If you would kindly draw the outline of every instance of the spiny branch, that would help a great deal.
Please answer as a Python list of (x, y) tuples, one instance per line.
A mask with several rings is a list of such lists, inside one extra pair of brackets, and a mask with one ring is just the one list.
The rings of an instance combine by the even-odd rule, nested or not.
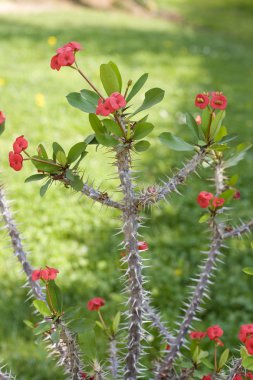
[(238, 359), (234, 360), (233, 366), (231, 368), (229, 374), (226, 378), (226, 380), (233, 380), (236, 374), (240, 373), (240, 372), (242, 368), (242, 361), (241, 359)]
[(153, 326), (154, 326), (165, 339), (168, 344), (172, 344), (173, 343), (175, 339), (173, 335), (169, 332), (167, 328), (164, 324), (159, 315), (153, 307), (151, 306), (150, 305), (148, 301), (144, 301), (144, 310), (151, 321)]
[(6, 372), (8, 371), (4, 370), (5, 366), (5, 365), (1, 367), (0, 370), (0, 380), (14, 380), (17, 378), (10, 373), (12, 372)]
[(109, 207), (115, 208), (118, 209), (123, 210), (123, 205), (118, 202), (114, 201), (110, 198), (106, 192), (104, 192), (104, 193), (94, 189), (86, 183), (81, 191), (81, 192), (94, 201), (98, 202)]
[(195, 171), (199, 165), (204, 159), (207, 153), (206, 149), (202, 148), (198, 154), (194, 155), (194, 157), (186, 163), (184, 167), (177, 172), (169, 181), (164, 183), (163, 186), (159, 186), (153, 185), (154, 186), (149, 186), (146, 190), (142, 191), (138, 199), (139, 204), (145, 207), (146, 206), (154, 204), (163, 199), (164, 199), (167, 194), (171, 192), (177, 191), (177, 187), (185, 182), (190, 174)]
[(240, 227), (234, 228), (227, 232), (223, 233), (222, 238), (225, 239), (233, 237), (239, 237), (243, 234), (246, 233), (250, 233), (253, 228), (253, 220), (250, 221), (250, 222), (243, 224)]
[[(23, 246), (22, 240), (11, 211), (9, 207), (9, 203), (6, 198), (3, 186), (2, 184), (0, 187), (0, 208), (4, 222), (9, 234), (14, 254), (18, 259), (28, 279), (28, 285), (31, 289), (35, 298), (41, 300), (45, 301), (45, 296), (42, 288), (38, 282), (32, 281), (32, 275), (33, 269), (27, 258), (27, 254)], [(81, 380), (82, 364), (75, 336), (71, 333), (62, 321), (58, 321), (58, 325), (60, 328), (60, 342), (56, 345), (51, 345), (50, 347), (53, 353), (59, 357), (59, 364), (64, 366), (66, 373), (71, 374), (71, 380)]]
[(219, 226), (216, 224), (215, 220), (212, 220), (212, 224), (211, 226), (213, 233), (210, 250), (209, 250), (207, 258), (202, 266), (202, 270), (197, 281), (197, 284), (194, 291), (189, 305), (186, 310), (178, 333), (174, 343), (171, 346), (171, 348), (160, 367), (156, 380), (165, 380), (169, 379), (168, 375), (171, 368), (180, 351), (181, 348), (184, 343), (190, 327), (195, 317), (204, 298), (207, 294), (208, 286), (212, 275), (216, 267), (216, 263), (222, 241), (221, 234), (219, 230)]
[(215, 166), (215, 182), (216, 194), (217, 196), (222, 193), (225, 189), (224, 180), (225, 182), (224, 171), (223, 162), (221, 158), (218, 163)]
[(129, 298), (128, 302), (129, 308), (128, 348), (125, 364), (124, 380), (136, 380), (138, 373), (138, 364), (141, 351), (142, 326), (144, 293), (142, 285), (142, 267), (141, 258), (138, 249), (138, 241), (137, 237), (138, 225), (138, 211), (136, 207), (136, 202), (130, 171), (130, 165), (131, 159), (129, 151), (126, 147), (124, 150), (117, 152), (116, 158), (121, 187), (124, 197), (123, 225), (122, 229), (124, 234), (124, 244), (126, 251), (126, 260), (128, 267), (126, 274), (128, 280)]

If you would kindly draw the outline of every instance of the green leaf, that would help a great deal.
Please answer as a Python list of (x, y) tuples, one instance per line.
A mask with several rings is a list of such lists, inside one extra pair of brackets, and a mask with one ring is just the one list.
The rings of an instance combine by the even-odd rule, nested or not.
[(98, 140), (97, 142), (95, 134), (90, 134), (92, 135), (87, 136), (84, 141), (87, 145), (94, 144), (98, 144)]
[(45, 174), (35, 174), (33, 175), (32, 175), (25, 179), (25, 183), (36, 181), (38, 181), (48, 176)]
[(186, 113), (186, 123), (187, 125), (190, 129), (193, 135), (198, 139), (200, 139), (204, 137), (200, 135), (201, 130), (196, 122), (196, 121), (193, 116), (189, 113)]
[(139, 142), (135, 144), (134, 143), (134, 147), (137, 152), (142, 152), (147, 150), (148, 148), (149, 150), (150, 144), (148, 141), (144, 140), (143, 140)]
[(51, 323), (47, 322), (44, 322), (40, 324), (34, 329), (34, 334), (37, 335), (39, 335), (47, 331), (50, 331), (52, 327)]
[(121, 89), (119, 80), (117, 75), (115, 72), (113, 67), (112, 67), (109, 62), (108, 64), (102, 64), (100, 67), (100, 78), (104, 88), (108, 96), (109, 94), (109, 97), (112, 93), (117, 92), (121, 92)]
[(33, 303), (34, 306), (39, 312), (41, 314), (44, 316), (50, 316), (51, 314), (51, 312), (47, 305), (46, 305), (44, 301), (40, 300), (34, 300)]
[(96, 321), (96, 325), (103, 331), (105, 331), (105, 327), (104, 326), (100, 321)]
[(244, 359), (248, 358), (249, 356), (249, 355), (245, 347), (243, 346), (241, 346), (240, 350), (241, 358)]
[(54, 141), (52, 145), (53, 151), (53, 159), (55, 162), (57, 154), (60, 151), (64, 153), (65, 154), (64, 150), (59, 143), (55, 142)]
[(67, 158), (64, 152), (62, 151), (58, 151), (56, 155), (56, 159), (61, 165), (65, 166), (67, 162)]
[(221, 355), (220, 358), (218, 366), (218, 369), (221, 370), (223, 368), (227, 361), (229, 356), (229, 349), (225, 349)]
[(227, 183), (229, 186), (235, 186), (238, 181), (239, 177), (239, 176), (240, 175), (236, 174), (232, 176)]
[(126, 101), (128, 102), (139, 92), (146, 82), (148, 78), (148, 74), (146, 73), (139, 78), (133, 86), (130, 92), (127, 97)]
[(160, 141), (171, 149), (177, 151), (192, 151), (196, 148), (194, 146), (189, 144), (180, 138), (171, 134), (170, 132), (163, 132), (159, 137)]
[(85, 142), (79, 142), (72, 146), (69, 151), (67, 156), (67, 160), (68, 164), (70, 164), (74, 162), (78, 159), (81, 154), (85, 152), (87, 145)]
[(95, 113), (98, 102), (99, 97), (97, 95), (97, 100), (96, 105), (93, 100), (92, 102), (87, 100), (84, 96), (84, 94), (82, 97), (81, 93), (74, 92), (67, 95), (67, 100), (70, 105), (86, 113)]
[(203, 223), (210, 219), (210, 214), (208, 213), (206, 213), (202, 215), (199, 220), (199, 223)]
[(40, 196), (43, 197), (47, 191), (52, 181), (50, 178), (40, 189)]
[(99, 143), (100, 144), (107, 147), (113, 147), (119, 144), (119, 142), (113, 138), (113, 137), (108, 134), (96, 134), (96, 138)]
[(145, 98), (143, 104), (130, 116), (133, 116), (140, 112), (149, 108), (150, 108), (156, 104), (157, 104), (163, 100), (165, 91), (159, 88), (154, 88), (152, 89), (151, 89), (145, 93)]
[(80, 91), (82, 99), (84, 100), (87, 108), (92, 109), (93, 109), (93, 112), (90, 113), (95, 113), (98, 104), (98, 100), (100, 99), (99, 95), (95, 92), (91, 90), (84, 89)]
[(237, 153), (233, 154), (233, 156), (229, 159), (225, 161), (224, 166), (225, 169), (233, 166), (237, 165), (237, 163), (244, 159), (246, 152), (253, 146), (250, 144), (240, 144), (237, 148)]
[(198, 358), (200, 353), (200, 349), (198, 345), (197, 345), (194, 351), (192, 358), (193, 362), (197, 364), (198, 362)]
[(27, 320), (23, 320), (24, 324), (28, 327), (32, 329), (34, 329), (34, 325), (31, 321)]
[(48, 157), (47, 153), (43, 145), (41, 144), (39, 144), (37, 148), (38, 155), (42, 158), (45, 159), (43, 158), (47, 159)]
[(60, 335), (58, 331), (57, 330), (55, 331), (51, 334), (51, 339), (54, 344), (57, 344), (60, 340)]
[(227, 128), (225, 126), (221, 126), (219, 130), (215, 135), (214, 140), (216, 142), (220, 142), (226, 135), (227, 137), (228, 132), (227, 134)]
[(203, 358), (201, 359), (201, 363), (202, 363), (209, 369), (213, 370), (214, 368), (214, 367), (213, 363), (208, 360), (209, 359)]
[(79, 191), (81, 191), (82, 190), (84, 185), (82, 179), (77, 175), (75, 175), (74, 178), (75, 179), (71, 181), (71, 186), (74, 190)]
[(253, 267), (245, 267), (244, 269), (243, 267), (243, 272), (246, 274), (253, 276)]
[(154, 127), (151, 123), (138, 123), (135, 127), (133, 136), (134, 140), (140, 140), (145, 137), (150, 133), (151, 133)]
[[(50, 309), (53, 313), (54, 315), (55, 313), (60, 314), (62, 311), (63, 303), (61, 290), (60, 289), (56, 284), (54, 280), (49, 280), (51, 281), (48, 281), (46, 298), (48, 305)], [(49, 295), (50, 293), (50, 297)]]
[(249, 370), (253, 370), (253, 356), (249, 356), (245, 358), (242, 361), (242, 365), (245, 369)]
[(2, 124), (1, 122), (0, 129), (0, 135), (2, 135), (2, 134), (5, 130), (5, 120)]
[(119, 85), (119, 92), (121, 92), (122, 88), (122, 78), (119, 70), (117, 65), (113, 62), (111, 61), (107, 64), (110, 65), (112, 69), (113, 69), (115, 74), (117, 77)]
[(120, 312), (117, 312), (116, 316), (114, 317), (112, 327), (114, 335), (115, 334), (117, 334), (119, 325), (120, 324), (121, 314)]
[(230, 201), (233, 197), (235, 193), (235, 190), (233, 189), (229, 189), (225, 191), (218, 196), (225, 199), (225, 201)]
[(32, 156), (31, 159), (32, 162), (35, 167), (39, 170), (44, 171), (50, 173), (56, 173), (61, 170), (61, 167), (54, 162), (53, 160), (47, 159), (43, 159), (44, 162), (42, 162), (34, 160), (34, 159), (38, 159), (41, 160), (41, 157), (39, 156)]
[(201, 120), (202, 120), (201, 124), (201, 128), (203, 132), (205, 137), (209, 136), (208, 135), (208, 132), (211, 115), (211, 114), (208, 108), (205, 108), (202, 113)]
[(65, 173), (67, 179), (71, 180), (69, 181), (74, 181), (75, 177), (75, 176), (72, 170), (71, 169), (67, 169)]
[(211, 125), (211, 134), (210, 132), (211, 138), (215, 138), (215, 137), (219, 132), (222, 125), (222, 122), (225, 116), (225, 110), (222, 110), (218, 112), (213, 119)]
[(89, 114), (89, 118), (90, 124), (95, 133), (102, 133), (102, 135), (106, 131), (102, 124), (102, 123), (98, 117), (96, 116), (98, 115), (93, 114)]
[(119, 137), (122, 137), (123, 135), (123, 133), (121, 129), (117, 123), (113, 120), (109, 119), (104, 119), (103, 122), (104, 126), (106, 127), (107, 131), (114, 134)]

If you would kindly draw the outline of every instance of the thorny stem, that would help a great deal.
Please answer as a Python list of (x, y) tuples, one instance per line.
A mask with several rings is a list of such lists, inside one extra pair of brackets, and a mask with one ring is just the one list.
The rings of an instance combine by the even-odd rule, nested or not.
[(114, 115), (114, 117), (122, 132), (125, 138), (126, 132), (124, 126), (120, 120), (116, 112)]
[(226, 380), (234, 380), (235, 375), (240, 372), (240, 371), (242, 367), (242, 359), (236, 359), (233, 364), (232, 368), (230, 370), (229, 374), (226, 378)]
[[(157, 186), (157, 191), (150, 193), (149, 188), (141, 192), (141, 193), (138, 199), (139, 204), (145, 207), (156, 203), (161, 200), (165, 198), (165, 196), (171, 192), (177, 191), (177, 187), (185, 182), (189, 175), (197, 169), (199, 165), (204, 159), (207, 153), (206, 149), (202, 148), (199, 153), (196, 154), (192, 159), (187, 162), (185, 166), (176, 173), (169, 181), (164, 183), (163, 186)], [(156, 185), (152, 186), (156, 189)]]
[(206, 294), (211, 276), (212, 276), (216, 266), (216, 262), (220, 247), (221, 247), (222, 239), (219, 227), (213, 217), (211, 221), (212, 237), (211, 246), (206, 260), (203, 266), (196, 285), (195, 289), (191, 298), (190, 303), (186, 310), (177, 336), (174, 343), (171, 345), (171, 349), (161, 365), (156, 380), (162, 380), (169, 379), (168, 375), (171, 368), (174, 362), (178, 355), (188, 333), (190, 327), (199, 308), (202, 301)]
[(14, 380), (17, 378), (15, 377), (11, 374), (11, 372), (9, 373), (6, 371), (3, 372), (3, 370), (5, 366), (2, 366), (0, 369), (0, 380)]
[[(31, 289), (33, 294), (36, 299), (46, 302), (43, 289), (38, 282), (32, 280), (32, 275), (33, 269), (27, 258), (27, 254), (23, 247), (22, 239), (18, 230), (7, 200), (5, 196), (3, 185), (0, 185), (0, 208), (4, 222), (11, 240), (14, 254), (22, 266), (23, 270), (26, 275), (28, 280), (28, 284)], [(52, 353), (57, 355), (59, 359), (58, 363), (64, 366), (66, 373), (71, 375), (70, 380), (81, 380), (81, 374), (83, 366), (80, 357), (80, 355), (75, 336), (70, 332), (63, 322), (60, 320), (56, 323), (60, 328), (60, 342), (54, 346), (50, 347)]]
[(110, 370), (113, 380), (117, 380), (118, 378), (118, 369), (119, 365), (117, 355), (117, 344), (116, 339), (114, 336), (110, 338), (109, 343), (109, 356), (110, 366)]
[(117, 164), (121, 187), (124, 196), (123, 227), (122, 229), (124, 234), (124, 244), (127, 252), (126, 259), (128, 266), (126, 274), (128, 278), (129, 296), (129, 316), (128, 339), (128, 348), (125, 363), (125, 367), (124, 380), (136, 380), (138, 372), (138, 364), (140, 353), (140, 344), (142, 336), (143, 293), (142, 282), (142, 267), (141, 258), (139, 254), (138, 247), (137, 231), (138, 229), (138, 211), (136, 207), (136, 202), (130, 171), (130, 162), (131, 160), (129, 150), (127, 149), (117, 152), (116, 156), (117, 160)]
[(225, 239), (233, 237), (239, 237), (243, 234), (245, 233), (249, 233), (252, 229), (253, 231), (253, 220), (250, 221), (250, 222), (243, 224), (240, 227), (234, 228), (233, 227), (231, 231), (225, 232), (223, 233), (222, 238)]

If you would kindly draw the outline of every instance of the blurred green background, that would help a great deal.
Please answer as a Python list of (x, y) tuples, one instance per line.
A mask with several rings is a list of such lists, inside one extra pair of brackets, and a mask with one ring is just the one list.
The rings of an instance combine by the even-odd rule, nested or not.
[[(114, 9), (99, 10), (61, 5), (42, 10), (27, 7), (8, 10), (1, 1), (0, 28), (1, 48), (0, 71), (0, 108), (7, 115), (6, 132), (1, 137), (1, 177), (8, 190), (9, 198), (15, 200), (12, 206), (17, 218), (32, 265), (36, 267), (47, 265), (60, 269), (59, 283), (63, 289), (65, 304), (85, 308), (87, 300), (94, 296), (103, 296), (108, 302), (103, 311), (107, 320), (116, 310), (122, 309), (120, 255), (121, 236), (116, 234), (120, 225), (117, 212), (94, 205), (89, 200), (59, 186), (50, 189), (44, 198), (40, 198), (38, 184), (24, 184), (24, 179), (33, 172), (32, 165), (26, 164), (23, 171), (17, 173), (8, 167), (7, 155), (15, 138), (23, 133), (29, 141), (31, 153), (41, 141), (49, 148), (53, 141), (58, 141), (66, 149), (90, 133), (86, 115), (68, 105), (65, 97), (69, 92), (77, 91), (86, 86), (74, 71), (64, 68), (59, 72), (52, 71), (49, 66), (50, 59), (57, 47), (71, 40), (79, 41), (86, 49), (78, 54), (78, 63), (95, 83), (99, 85), (99, 65), (112, 59), (119, 65), (126, 84), (130, 78), (135, 80), (144, 72), (151, 74), (146, 88), (160, 87), (166, 90), (165, 100), (150, 112), (150, 120), (157, 126), (151, 136), (152, 148), (136, 158), (135, 166), (139, 173), (138, 182), (140, 186), (151, 184), (172, 174), (175, 169), (182, 166), (185, 156), (168, 150), (159, 144), (157, 136), (164, 131), (173, 131), (187, 139), (188, 133), (184, 124), (184, 112), (189, 111), (197, 114), (194, 104), (195, 94), (202, 91), (217, 90), (225, 92), (229, 102), (226, 125), (232, 133), (239, 133), (239, 141), (252, 141), (253, 123), (252, 99), (253, 77), (253, 4), (251, 0), (215, 0), (211, 1), (189, 0), (161, 0), (156, 2), (157, 17), (145, 13), (133, 14)], [(144, 271), (151, 280), (147, 287), (152, 292), (154, 305), (159, 308), (171, 327), (179, 314), (182, 303), (189, 296), (186, 289), (202, 258), (200, 250), (207, 247), (208, 237), (204, 225), (197, 224), (201, 211), (196, 205), (196, 195), (201, 190), (212, 190), (213, 186), (205, 174), (203, 180), (195, 176), (181, 190), (183, 196), (172, 195), (166, 202), (147, 212), (143, 239), (149, 243), (150, 249), (144, 256), (150, 259), (149, 268)], [(64, 379), (61, 369), (55, 369), (54, 362), (45, 365), (47, 353), (43, 346), (36, 344), (30, 330), (23, 323), (24, 319), (36, 320), (23, 287), (25, 280), (3, 230), (0, 246), (0, 274), (1, 278), (0, 297), (0, 359), (7, 363), (20, 380)], [(249, 240), (232, 240), (229, 249), (224, 250), (224, 262), (217, 274), (217, 282), (212, 288), (212, 296), (202, 315), (204, 322), (196, 324), (196, 328), (205, 328), (210, 324), (219, 324), (225, 329), (224, 342), (230, 346), (237, 344), (237, 333), (240, 323), (253, 323), (252, 278), (242, 274), (242, 267), (252, 266), (253, 258)], [(94, 185), (112, 194), (118, 185), (111, 155), (101, 148), (96, 152), (91, 148), (85, 163), (85, 178), (95, 179)], [(231, 212), (235, 225), (241, 216), (245, 221), (252, 216), (252, 153), (228, 174), (240, 173), (238, 186), (243, 199), (234, 202), (234, 208)], [(97, 344), (99, 359), (104, 359), (104, 345)], [(154, 341), (153, 355), (160, 346)], [(80, 343), (85, 347), (85, 339)]]

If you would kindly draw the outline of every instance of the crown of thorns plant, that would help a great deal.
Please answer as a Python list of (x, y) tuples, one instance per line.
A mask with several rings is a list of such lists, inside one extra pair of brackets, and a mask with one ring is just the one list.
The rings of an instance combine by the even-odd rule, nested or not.
[[(207, 326), (205, 331), (195, 330), (193, 323), (201, 314), (201, 310), (222, 260), (222, 253), (227, 239), (240, 237), (253, 229), (253, 221), (233, 227), (228, 218), (228, 211), (240, 197), (240, 192), (236, 187), (238, 175), (229, 176), (227, 170), (242, 160), (251, 145), (247, 143), (236, 144), (236, 136), (231, 135), (223, 123), (227, 106), (227, 97), (220, 91), (196, 94), (195, 105), (202, 113), (194, 117), (190, 114), (186, 114), (186, 124), (192, 136), (187, 142), (167, 131), (159, 136), (160, 142), (169, 149), (179, 151), (193, 151), (193, 156), (172, 177), (159, 184), (152, 184), (145, 188), (136, 187), (132, 171), (133, 157), (142, 153), (150, 147), (149, 141), (145, 139), (155, 128), (142, 113), (163, 100), (164, 91), (158, 88), (148, 90), (141, 105), (136, 104), (134, 98), (142, 89), (148, 78), (148, 74), (143, 74), (134, 84), (130, 79), (124, 89), (121, 73), (113, 61), (100, 66), (100, 79), (105, 92), (101, 92), (78, 66), (76, 56), (82, 46), (76, 42), (70, 42), (57, 49), (57, 54), (51, 58), (51, 68), (58, 71), (66, 65), (82, 76), (89, 88), (68, 94), (67, 99), (70, 105), (83, 112), (88, 113), (92, 133), (70, 148), (67, 154), (59, 142), (53, 142), (51, 154), (40, 143), (35, 154), (30, 153), (29, 141), (22, 135), (17, 137), (9, 154), (9, 165), (16, 171), (20, 171), (25, 161), (30, 161), (36, 171), (24, 182), (41, 181), (40, 193), (43, 197), (53, 183), (59, 183), (103, 205), (117, 209), (121, 217), (122, 246), (121, 261), (124, 276), (122, 288), (126, 301), (123, 313), (117, 312), (112, 320), (108, 320), (104, 307), (107, 301), (98, 295), (87, 302), (87, 311), (97, 313), (96, 325), (101, 329), (108, 344), (109, 357), (87, 359), (78, 342), (78, 334), (73, 325), (79, 320), (87, 330), (95, 328), (82, 314), (78, 305), (68, 309), (64, 306), (62, 293), (56, 282), (60, 269), (49, 267), (34, 269), (30, 263), (6, 196), (4, 186), (0, 187), (0, 207), (3, 219), (8, 231), (14, 253), (22, 267), (27, 279), (26, 285), (29, 289), (29, 296), (34, 298), (33, 305), (37, 312), (37, 322), (25, 321), (34, 334), (46, 342), (49, 352), (57, 358), (57, 364), (63, 367), (67, 378), (73, 380), (87, 379), (102, 380), (135, 380), (141, 378), (159, 380), (215, 379), (234, 380), (253, 379), (253, 323), (238, 326), (238, 353), (232, 356), (226, 344), (226, 333), (219, 325)], [(165, 199), (171, 193), (175, 192), (200, 167), (204, 167), (214, 181), (214, 190), (203, 189), (194, 195), (196, 202), (203, 211), (199, 221), (209, 228), (209, 250), (203, 251), (204, 259), (194, 280), (191, 293), (184, 305), (183, 314), (179, 316), (178, 329), (170, 331), (157, 310), (153, 308), (149, 293), (145, 288), (143, 272), (143, 252), (149, 249), (148, 242), (139, 240), (139, 230), (142, 226), (142, 216), (146, 207), (150, 207)], [(114, 154), (122, 197), (120, 201), (114, 200), (108, 193), (92, 187), (86, 179), (80, 166), (84, 164), (90, 148), (95, 145), (109, 150)], [(147, 330), (156, 328), (161, 344), (160, 351), (147, 368), (142, 365), (148, 348)], [(2, 366), (0, 373), (0, 379), (14, 379)], [(6, 116), (0, 111), (0, 132), (4, 132)], [(253, 268), (245, 268), (245, 273), (253, 276)]]

